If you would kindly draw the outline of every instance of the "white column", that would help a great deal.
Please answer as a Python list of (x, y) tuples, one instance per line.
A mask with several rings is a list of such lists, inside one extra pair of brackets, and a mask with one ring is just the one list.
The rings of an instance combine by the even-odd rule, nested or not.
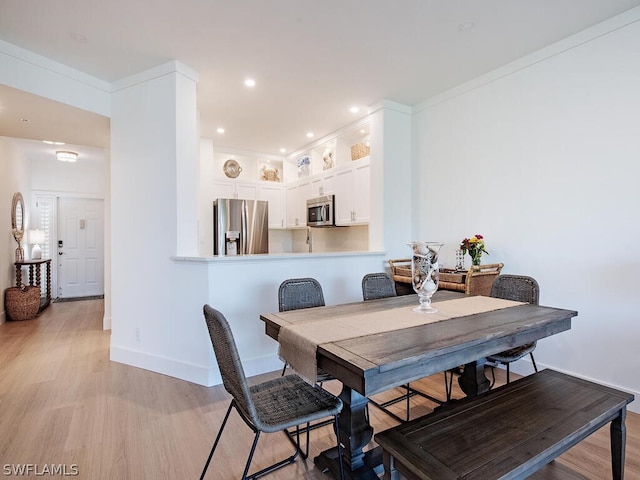
[(388, 258), (404, 258), (407, 254), (406, 243), (416, 239), (412, 237), (418, 229), (413, 224), (412, 166), (411, 107), (386, 100), (370, 107), (371, 129), (371, 220), (369, 225), (370, 249), (386, 251)]
[(208, 295), (207, 270), (176, 264), (172, 256), (197, 256), (198, 176), (199, 150), (197, 126), (196, 89), (197, 74), (178, 62), (170, 62), (147, 72), (116, 82), (112, 96), (111, 141), (111, 174), (112, 320), (111, 359), (201, 383), (206, 382), (210, 360), (210, 346), (206, 340), (201, 308)]

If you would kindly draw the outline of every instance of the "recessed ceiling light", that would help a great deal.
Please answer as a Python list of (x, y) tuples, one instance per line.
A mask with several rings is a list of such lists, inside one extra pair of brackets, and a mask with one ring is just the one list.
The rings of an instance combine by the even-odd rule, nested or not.
[(349, 107), (351, 108), (349, 109), (351, 113), (355, 113), (354, 114), (359, 112), (360, 111), (359, 107), (355, 106), (351, 106), (353, 107)]
[(286, 153), (287, 149), (286, 151), (286, 148), (280, 148), (280, 152), (282, 153)]
[(255, 80), (251, 78), (247, 78), (244, 82), (245, 86), (251, 88), (255, 87), (256, 83), (256, 81)]
[(306, 134), (307, 138), (313, 138), (314, 136), (313, 132), (309, 132)]
[(474, 29), (475, 23), (473, 22), (463, 22), (458, 25), (458, 30), (461, 31), (467, 31), (472, 29), (473, 27)]
[(51, 145), (62, 145), (66, 144), (64, 142), (60, 142), (45, 140), (43, 140), (43, 143)]
[(366, 132), (366, 130), (365, 129), (361, 129), (360, 132), (361, 134), (365, 134)]
[(217, 133), (222, 134), (226, 133), (225, 132), (225, 129), (221, 127), (217, 128)]

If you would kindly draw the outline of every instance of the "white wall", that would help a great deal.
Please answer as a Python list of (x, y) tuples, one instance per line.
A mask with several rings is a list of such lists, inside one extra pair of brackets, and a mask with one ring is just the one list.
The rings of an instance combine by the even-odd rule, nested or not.
[[(637, 255), (640, 161), (640, 56), (640, 22), (629, 23), (629, 18), (622, 18), (605, 33), (599, 25), (588, 40), (585, 32), (424, 104), (414, 116), (414, 156), (420, 164), (412, 185), (418, 192), (419, 233), (422, 239), (446, 242), (442, 255), (453, 263), (453, 252), (463, 237), (483, 233), (490, 254), (483, 262), (504, 261), (504, 272), (535, 276), (541, 287), (541, 304), (578, 310), (571, 331), (540, 341), (535, 354), (537, 363), (640, 394), (640, 357), (638, 353), (640, 297), (640, 272)], [(517, 368), (530, 373), (531, 367), (521, 362)]]
[[(14, 286), (15, 278), (15, 251), (18, 246), (11, 232), (11, 207), (14, 193), (20, 192), (25, 200), (25, 231), (28, 227), (30, 211), (28, 201), (30, 196), (29, 173), (29, 163), (14, 146), (9, 139), (0, 136), (0, 219), (4, 219), (0, 223), (0, 248), (0, 294), (2, 294), (2, 302), (0, 310), (0, 324), (4, 323), (6, 319), (4, 300), (4, 289)], [(23, 237), (23, 248), (28, 249)]]
[[(283, 366), (277, 355), (277, 342), (266, 336), (264, 323), (258, 318), (261, 313), (276, 312), (278, 308), (277, 293), (280, 283), (288, 278), (314, 277), (322, 284), (326, 305), (332, 305), (362, 300), (361, 280), (365, 273), (384, 270), (386, 263), (386, 256), (380, 253), (359, 254), (355, 253), (340, 254), (301, 256), (260, 256), (253, 258), (228, 257), (199, 262), (191, 260), (186, 261), (195, 271), (208, 269), (209, 290), (206, 302), (222, 312), (230, 323), (247, 375), (254, 375), (279, 369)], [(196, 317), (183, 317), (181, 321), (188, 323), (193, 332), (200, 331), (199, 342), (211, 349), (201, 310)], [(202, 365), (209, 370), (209, 384), (217, 384), (221, 381), (212, 351), (208, 362)]]
[(31, 159), (31, 185), (33, 190), (52, 192), (56, 192), (63, 196), (67, 194), (87, 194), (93, 196), (103, 197), (105, 193), (105, 170), (104, 161), (83, 162), (81, 158), (75, 163), (60, 162), (53, 158), (47, 159)]

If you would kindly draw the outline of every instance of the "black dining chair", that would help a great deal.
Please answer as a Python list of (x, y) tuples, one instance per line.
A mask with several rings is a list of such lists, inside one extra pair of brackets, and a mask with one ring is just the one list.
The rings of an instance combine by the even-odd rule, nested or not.
[[(430, 400), (438, 404), (442, 404), (443, 402), (423, 392), (413, 389), (409, 383), (397, 388), (405, 388), (405, 393), (401, 396), (390, 399), (383, 402), (379, 402), (371, 397), (369, 401), (375, 406), (393, 418), (401, 422), (406, 422), (410, 420), (410, 400), (412, 396), (419, 395)], [(395, 297), (397, 295), (394, 283), (391, 277), (383, 272), (378, 273), (370, 273), (365, 275), (362, 280), (362, 293), (364, 302), (383, 298)], [(406, 401), (406, 418), (403, 418), (386, 408), (402, 401)]]
[[(491, 297), (499, 298), (529, 303), (537, 306), (539, 302), (539, 286), (536, 280), (529, 276), (504, 274), (497, 277), (493, 284), (491, 292)], [(487, 357), (487, 360), (495, 364), (502, 364), (506, 366), (506, 375), (507, 383), (510, 383), (510, 364), (530, 354), (530, 356), (535, 372), (538, 372), (533, 353), (536, 347), (536, 342), (532, 342), (527, 344), (504, 351)], [(495, 376), (494, 367), (491, 367), (492, 379), (491, 388), (495, 383)]]
[[(244, 470), (242, 479), (257, 478), (294, 462), (298, 455), (306, 460), (309, 452), (309, 424), (313, 421), (332, 416), (335, 427), (340, 468), (340, 478), (344, 480), (344, 471), (338, 423), (339, 415), (343, 407), (342, 401), (325, 390), (309, 384), (296, 375), (289, 375), (249, 386), (244, 372), (231, 329), (224, 315), (206, 304), (203, 308), (206, 323), (225, 389), (233, 397), (206, 462), (200, 478), (204, 478), (231, 412), (234, 407), (242, 419), (255, 434), (254, 439)], [(295, 452), (290, 456), (248, 476), (252, 459), (261, 433), (285, 432), (294, 427), (297, 433), (295, 442), (290, 434), (286, 434), (287, 439), (295, 446)], [(306, 424), (306, 449), (302, 451), (300, 443), (300, 424)], [(224, 468), (224, 464), (217, 465)]]

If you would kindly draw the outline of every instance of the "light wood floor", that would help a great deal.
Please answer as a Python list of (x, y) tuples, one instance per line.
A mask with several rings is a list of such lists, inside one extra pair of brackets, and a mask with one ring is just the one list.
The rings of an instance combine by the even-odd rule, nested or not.
[[(0, 327), (0, 474), (8, 478), (43, 478), (34, 476), (10, 476), (7, 469), (22, 464), (37, 465), (41, 472), (44, 467), (66, 465), (67, 471), (77, 468), (80, 479), (197, 479), (230, 399), (222, 387), (207, 388), (176, 379), (109, 361), (109, 333), (101, 330), (103, 310), (102, 300), (83, 301), (53, 304), (38, 318), (30, 321), (5, 323)], [(610, 479), (609, 432), (606, 426), (535, 475), (539, 479)], [(240, 477), (253, 435), (234, 412), (208, 473), (207, 479), (236, 479)], [(640, 480), (640, 416), (629, 413), (628, 418), (626, 480)], [(280, 433), (262, 437), (254, 461), (255, 467), (263, 466), (288, 452), (291, 446)], [(303, 479), (308, 480), (325, 480), (329, 477), (316, 470), (312, 460), (298, 462), (266, 477), (275, 480)], [(330, 426), (312, 432), (311, 458), (334, 443)], [(444, 395), (443, 377), (436, 376), (411, 384), (440, 397)], [(371, 406), (372, 423), (378, 431), (396, 424), (389, 417)], [(413, 407), (414, 415), (428, 413), (434, 406), (428, 402), (416, 400)], [(340, 385), (330, 381), (327, 388), (337, 393)]]

